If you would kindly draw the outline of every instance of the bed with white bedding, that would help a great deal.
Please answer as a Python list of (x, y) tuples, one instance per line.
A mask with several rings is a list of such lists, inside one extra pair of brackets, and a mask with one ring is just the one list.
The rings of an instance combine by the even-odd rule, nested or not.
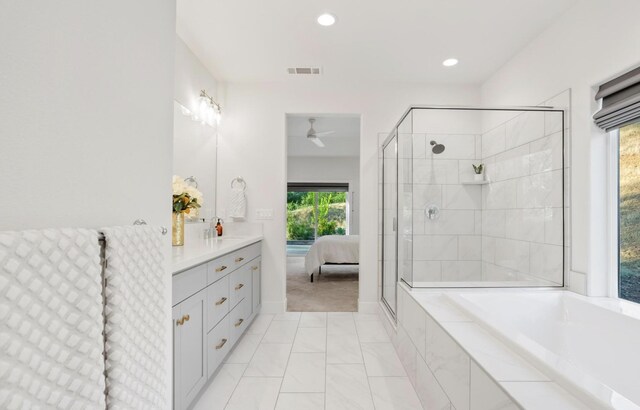
[(327, 264), (340, 264), (359, 265), (359, 235), (331, 235), (319, 237), (313, 244), (305, 257), (305, 268), (310, 277), (310, 279), (313, 283), (313, 275), (316, 271), (321, 274), (321, 266)]

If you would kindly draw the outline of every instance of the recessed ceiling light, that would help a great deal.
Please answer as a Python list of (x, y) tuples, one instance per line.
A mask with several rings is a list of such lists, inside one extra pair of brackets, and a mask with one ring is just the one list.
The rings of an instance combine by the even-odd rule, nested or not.
[(336, 17), (333, 15), (329, 13), (325, 13), (321, 15), (317, 18), (318, 25), (319, 24), (323, 26), (330, 26), (336, 23)]
[(447, 67), (451, 67), (457, 65), (459, 61), (457, 59), (453, 58), (449, 58), (449, 59), (444, 60), (442, 64)]

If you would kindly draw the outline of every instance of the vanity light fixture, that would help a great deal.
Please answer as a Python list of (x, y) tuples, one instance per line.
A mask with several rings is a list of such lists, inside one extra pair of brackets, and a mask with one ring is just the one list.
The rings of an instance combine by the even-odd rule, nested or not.
[(180, 105), (182, 114), (188, 117), (194, 121), (198, 121), (205, 124), (215, 127), (220, 123), (222, 108), (220, 104), (207, 94), (205, 90), (201, 90), (199, 98), (192, 109), (189, 109), (181, 104)]
[(442, 62), (443, 66), (447, 67), (451, 67), (457, 65), (459, 61), (455, 58), (450, 58), (448, 59), (447, 59)]
[(332, 26), (336, 21), (336, 17), (333, 15), (329, 13), (322, 13), (317, 19), (318, 24), (319, 24), (326, 27), (328, 26)]
[(209, 95), (207, 94), (205, 90), (201, 90), (200, 95), (199, 113), (198, 114), (199, 120), (210, 125), (218, 124), (220, 120), (222, 109), (221, 105), (217, 102)]

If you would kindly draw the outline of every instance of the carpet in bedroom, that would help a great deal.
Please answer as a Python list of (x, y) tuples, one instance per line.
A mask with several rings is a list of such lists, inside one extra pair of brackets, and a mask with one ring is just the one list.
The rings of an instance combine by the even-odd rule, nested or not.
[(358, 266), (346, 265), (322, 266), (322, 275), (315, 274), (313, 283), (309, 282), (309, 277), (304, 268), (304, 257), (295, 257), (289, 256), (287, 260), (287, 310), (299, 312), (357, 312), (358, 288)]

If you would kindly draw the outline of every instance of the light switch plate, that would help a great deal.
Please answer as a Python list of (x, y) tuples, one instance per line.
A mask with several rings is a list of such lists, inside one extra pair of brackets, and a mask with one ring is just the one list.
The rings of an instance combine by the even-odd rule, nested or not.
[(256, 212), (256, 219), (261, 220), (272, 220), (273, 218), (273, 209), (257, 209)]

